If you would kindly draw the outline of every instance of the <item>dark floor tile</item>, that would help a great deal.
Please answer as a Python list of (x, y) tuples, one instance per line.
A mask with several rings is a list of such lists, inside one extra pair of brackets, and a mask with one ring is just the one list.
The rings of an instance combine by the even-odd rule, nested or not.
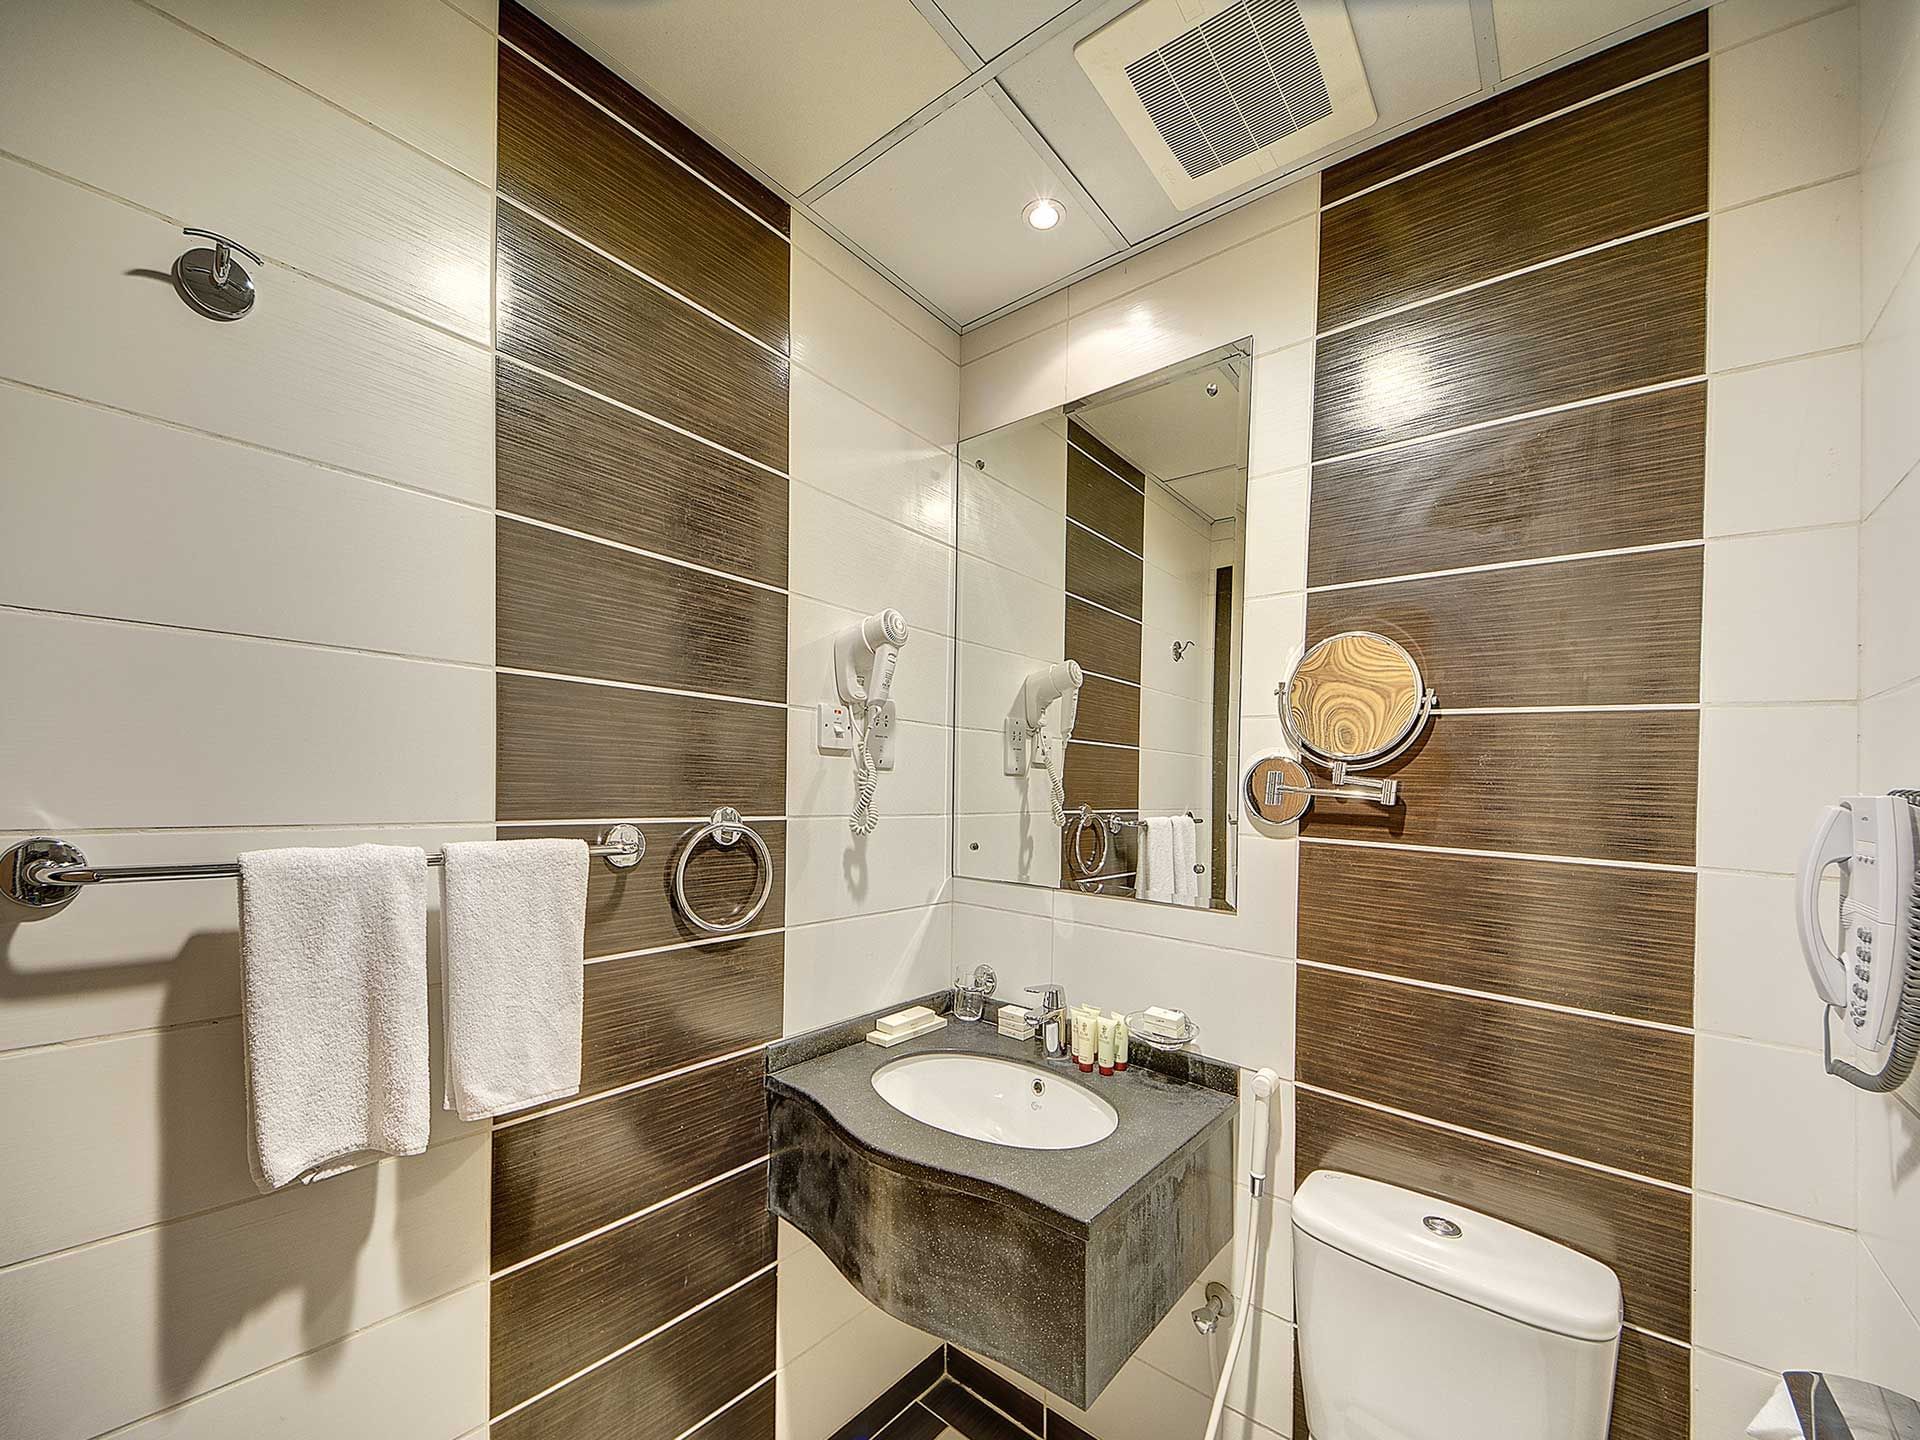
[(940, 1345), (898, 1381), (865, 1407), (832, 1436), (830, 1440), (875, 1440), (880, 1431), (944, 1376), (946, 1349)]
[(1048, 1409), (1046, 1413), (1046, 1440), (1095, 1440), (1090, 1434), (1057, 1412)]
[(970, 1390), (991, 1403), (1037, 1434), (1041, 1432), (1044, 1421), (1044, 1407), (1040, 1401), (1000, 1375), (968, 1353), (950, 1345), (948, 1349), (948, 1373)]
[(1033, 1440), (1030, 1434), (972, 1392), (950, 1378), (939, 1383), (921, 1402), (968, 1440)]
[(874, 1440), (933, 1440), (946, 1429), (946, 1422), (920, 1404), (915, 1403), (893, 1420), (876, 1436)]

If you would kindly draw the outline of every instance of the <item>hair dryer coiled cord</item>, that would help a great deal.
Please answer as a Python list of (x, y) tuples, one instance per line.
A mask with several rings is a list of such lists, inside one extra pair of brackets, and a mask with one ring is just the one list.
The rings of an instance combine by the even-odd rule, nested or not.
[[(1824, 1023), (1827, 1071), (1870, 1093), (1887, 1093), (1901, 1086), (1913, 1071), (1920, 1054), (1920, 873), (1914, 875), (1908, 893), (1907, 963), (1902, 991), (1897, 1004), (1895, 1025), (1888, 1060), (1879, 1072), (1868, 1072), (1832, 1057), (1831, 1026)], [(1887, 793), (1920, 807), (1920, 790), (1896, 789)]]
[(1062, 733), (1056, 749), (1049, 741), (1049, 790), (1054, 824), (1063, 830), (1068, 822), (1065, 804), (1064, 771), (1071, 730)]
[(854, 735), (852, 755), (856, 801), (848, 819), (851, 833), (857, 837), (873, 833), (877, 828), (879, 819), (875, 807), (878, 782), (878, 772), (868, 744), (868, 726), (870, 722), (870, 706), (863, 701), (852, 707)]

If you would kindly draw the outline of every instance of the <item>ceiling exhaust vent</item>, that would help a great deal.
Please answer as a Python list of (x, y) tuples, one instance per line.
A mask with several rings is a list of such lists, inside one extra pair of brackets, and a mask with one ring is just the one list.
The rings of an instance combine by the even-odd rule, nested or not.
[(1185, 209), (1261, 178), (1374, 123), (1376, 115), (1344, 6), (1335, 0), (1144, 0), (1075, 47), (1075, 56), (1177, 207)]

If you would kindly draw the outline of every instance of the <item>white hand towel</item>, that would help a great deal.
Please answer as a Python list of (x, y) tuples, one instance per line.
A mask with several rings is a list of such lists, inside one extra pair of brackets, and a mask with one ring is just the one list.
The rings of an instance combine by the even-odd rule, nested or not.
[(541, 839), (503, 842), (458, 842), (446, 846), (443, 876), (443, 986), (447, 1043), (446, 1104), (466, 1120), (475, 1120), (577, 1093), (581, 1074), (584, 928), (588, 877), (588, 847), (580, 840)]
[(239, 856), (245, 1065), (250, 1118), (249, 1158), (255, 1181), (263, 1191), (339, 1173), (375, 1156), (418, 1154), (427, 1147), (430, 1113), (426, 954), (427, 872), (421, 849), (365, 844), (347, 847), (301, 847), (243, 853)]
[(1193, 819), (1186, 814), (1170, 818), (1173, 848), (1174, 885), (1174, 903), (1195, 906), (1201, 903), (1198, 884), (1197, 861), (1197, 828)]
[(1164, 817), (1152, 817), (1144, 820), (1140, 833), (1136, 895), (1149, 900), (1171, 903), (1175, 900), (1175, 872), (1173, 827), (1171, 821)]

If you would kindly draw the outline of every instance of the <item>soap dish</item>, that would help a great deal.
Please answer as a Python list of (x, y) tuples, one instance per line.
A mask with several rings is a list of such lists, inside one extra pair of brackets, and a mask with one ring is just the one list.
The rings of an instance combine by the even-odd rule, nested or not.
[(1160, 1034), (1143, 1010), (1128, 1013), (1126, 1020), (1130, 1037), (1161, 1049), (1179, 1049), (1194, 1043), (1198, 1036), (1198, 1028), (1190, 1016), (1186, 1017), (1183, 1033), (1177, 1036)]
[(875, 1030), (869, 1032), (866, 1037), (867, 1042), (884, 1048), (890, 1048), (906, 1041), (945, 1027), (949, 1020), (943, 1015), (934, 1015), (910, 1029), (891, 1035)]

